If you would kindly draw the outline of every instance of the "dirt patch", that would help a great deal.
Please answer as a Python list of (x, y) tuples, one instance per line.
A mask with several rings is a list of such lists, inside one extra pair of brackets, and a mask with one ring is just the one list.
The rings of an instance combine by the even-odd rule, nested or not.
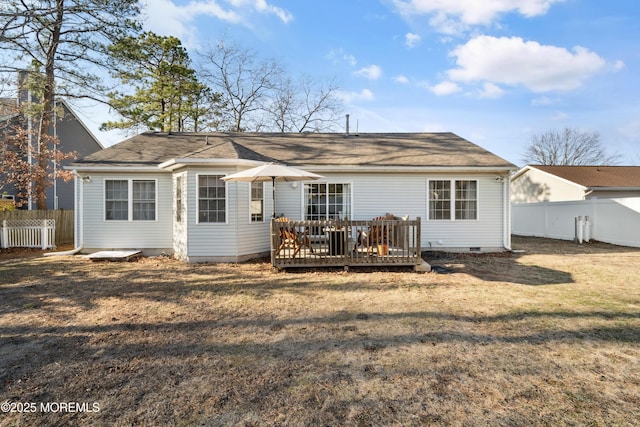
[(0, 261), (5, 260), (17, 259), (24, 258), (31, 258), (42, 257), (46, 252), (61, 251), (67, 251), (73, 249), (73, 245), (69, 244), (65, 245), (61, 245), (55, 248), (55, 250), (44, 250), (37, 248), (0, 248)]
[[(274, 272), (268, 263), (190, 265), (167, 258), (143, 258), (131, 263), (97, 263), (75, 257), (28, 258), (0, 263), (0, 402), (10, 402), (17, 411), (0, 413), (0, 425), (621, 425), (633, 425), (640, 416), (640, 250), (600, 244), (578, 246), (568, 242), (515, 238), (513, 246), (526, 252), (501, 256), (459, 255), (439, 260), (452, 274), (418, 274), (407, 271), (310, 271), (291, 273)], [(20, 413), (18, 403), (35, 403), (37, 411)], [(74, 411), (49, 404), (62, 402), (77, 403)]]

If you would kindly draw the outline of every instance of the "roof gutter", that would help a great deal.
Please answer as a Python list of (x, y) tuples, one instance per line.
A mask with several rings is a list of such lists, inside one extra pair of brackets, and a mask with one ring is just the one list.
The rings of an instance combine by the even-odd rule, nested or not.
[(594, 191), (640, 191), (640, 187), (600, 187), (594, 186), (596, 187), (586, 187), (586, 191), (590, 193)]
[(433, 172), (451, 173), (452, 172), (493, 173), (498, 173), (509, 174), (518, 168), (506, 166), (378, 166), (346, 165), (342, 166), (338, 165), (299, 165), (295, 164), (294, 166), (299, 168), (316, 172), (373, 172), (377, 173), (384, 172), (416, 173)]
[(165, 169), (169, 171), (172, 171), (179, 168), (187, 166), (214, 166), (218, 165), (223, 166), (243, 166), (241, 165), (250, 166), (258, 166), (269, 162), (240, 159), (205, 159), (183, 158), (174, 158), (159, 164), (156, 168)]
[(158, 170), (157, 166), (94, 166), (74, 165), (64, 166), (64, 170), (83, 171), (108, 172), (157, 172)]

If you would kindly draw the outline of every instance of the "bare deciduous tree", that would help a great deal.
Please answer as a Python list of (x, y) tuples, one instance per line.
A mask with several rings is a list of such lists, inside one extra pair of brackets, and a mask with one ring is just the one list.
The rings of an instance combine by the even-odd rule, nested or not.
[(333, 80), (326, 82), (317, 82), (308, 76), (302, 76), (297, 82), (290, 78), (278, 61), (273, 59), (261, 60), (255, 51), (244, 48), (234, 43), (223, 40), (200, 56), (202, 60), (200, 75), (214, 91), (222, 94), (222, 102), (228, 114), (225, 127), (219, 130), (244, 131), (277, 131), (281, 132), (326, 131), (331, 130), (336, 125), (340, 115), (341, 105), (336, 95), (338, 88)]
[(220, 40), (215, 47), (210, 47), (207, 52), (199, 54), (203, 60), (201, 75), (204, 81), (210, 84), (213, 90), (222, 94), (222, 100), (228, 115), (227, 126), (229, 130), (239, 132), (254, 128), (259, 121), (261, 113), (267, 100), (272, 97), (285, 72), (276, 60), (260, 60), (255, 52), (249, 49), (245, 49), (232, 42)]
[(326, 82), (317, 82), (307, 75), (303, 75), (296, 83), (287, 78), (278, 89), (274, 99), (266, 108), (267, 118), (271, 120), (271, 125), (266, 124), (266, 128), (275, 128), (280, 132), (329, 131), (334, 129), (341, 115), (341, 104), (336, 95), (338, 87), (333, 80)]
[(527, 149), (522, 159), (526, 164), (575, 166), (594, 165), (612, 165), (618, 163), (619, 155), (609, 155), (600, 141), (600, 135), (596, 132), (586, 132), (570, 128), (565, 128), (561, 130), (550, 130), (532, 137), (532, 143)]

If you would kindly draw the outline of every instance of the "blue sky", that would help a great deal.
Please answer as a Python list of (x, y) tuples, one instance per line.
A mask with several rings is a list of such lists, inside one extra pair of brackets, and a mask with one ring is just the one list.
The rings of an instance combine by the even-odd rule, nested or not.
[[(180, 38), (195, 59), (197, 50), (223, 37), (229, 38), (268, 57), (277, 58), (293, 76), (304, 72), (318, 78), (335, 78), (340, 87), (346, 113), (350, 114), (352, 131), (357, 126), (359, 132), (454, 132), (518, 165), (532, 135), (565, 127), (598, 133), (610, 152), (622, 154), (624, 163), (640, 165), (640, 14), (635, 0), (411, 0), (147, 0), (145, 29)], [(123, 138), (115, 132), (106, 134), (93, 130), (107, 146)], [(92, 115), (89, 126), (95, 128), (108, 118)]]

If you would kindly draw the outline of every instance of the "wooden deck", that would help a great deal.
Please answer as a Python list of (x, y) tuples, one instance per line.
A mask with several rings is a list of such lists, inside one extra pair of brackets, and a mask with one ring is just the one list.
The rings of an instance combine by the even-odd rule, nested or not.
[(347, 268), (351, 266), (415, 266), (421, 264), (420, 239), (420, 218), (413, 220), (343, 220), (321, 221), (285, 221), (273, 219), (271, 223), (271, 258), (273, 266), (277, 268), (304, 267), (341, 266)]

